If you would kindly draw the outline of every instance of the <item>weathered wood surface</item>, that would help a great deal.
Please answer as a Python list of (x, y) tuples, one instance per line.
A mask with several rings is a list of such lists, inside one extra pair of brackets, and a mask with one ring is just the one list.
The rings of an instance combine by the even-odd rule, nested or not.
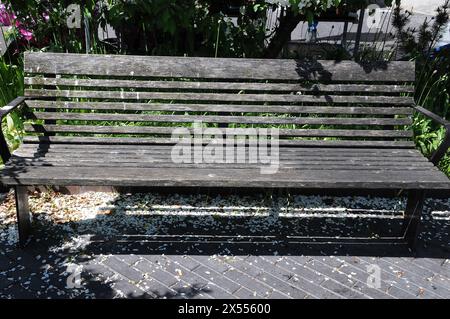
[[(413, 147), (412, 131), (404, 127), (411, 125), (414, 66), (409, 62), (399, 62), (362, 65), (349, 61), (318, 61), (229, 59), (119, 56), (27, 53), (25, 57), (26, 91), (29, 119), (38, 123), (26, 123), (24, 144), (14, 153), (4, 172), (3, 181), (14, 184), (153, 186), (285, 187), (328, 188), (402, 188), (407, 189), (440, 188), (449, 181)], [(236, 124), (279, 126), (280, 168), (278, 173), (266, 176), (259, 174), (259, 165), (244, 162), (232, 163), (173, 163), (170, 154), (175, 140), (171, 138), (173, 129), (181, 123), (201, 122), (221, 125)], [(193, 128), (185, 128), (189, 135), (194, 133)], [(282, 125), (297, 125), (289, 129)], [(249, 156), (248, 146), (243, 154)], [(248, 131), (234, 133), (248, 135)], [(60, 136), (73, 133), (78, 136)], [(203, 144), (211, 141), (204, 137)], [(87, 98), (95, 101), (78, 101)], [(330, 141), (323, 138), (339, 138)]]
[[(56, 167), (61, 166), (70, 168), (75, 167), (97, 167), (100, 169), (103, 167), (112, 167), (163, 168), (226, 168), (239, 169), (258, 168), (262, 166), (261, 164), (247, 163), (184, 163), (172, 163), (169, 158), (153, 158), (150, 156), (146, 158), (138, 157), (125, 157), (121, 158), (113, 157), (100, 158), (96, 157), (88, 157), (80, 159), (76, 161), (70, 161), (65, 157), (39, 158), (37, 159), (31, 156), (24, 156), (19, 158), (15, 156), (11, 158), (10, 164), (16, 167), (39, 166), (47, 166)], [(380, 161), (372, 162), (333, 161), (329, 160), (324, 162), (312, 161), (296, 162), (293, 160), (283, 160), (279, 165), (279, 169), (286, 169), (307, 170), (312, 169), (335, 170), (357, 170), (361, 171), (370, 170), (378, 170), (399, 171), (409, 170), (418, 171), (423, 170), (427, 171), (434, 167), (431, 163), (414, 163), (410, 165), (404, 162), (397, 164), (390, 162), (384, 162)]]
[[(280, 159), (285, 160), (293, 160), (297, 162), (308, 161), (313, 161), (320, 156), (320, 160), (316, 162), (337, 161), (366, 162), (372, 162), (381, 161), (388, 162), (395, 158), (394, 164), (402, 162), (413, 164), (416, 163), (423, 163), (432, 166), (430, 162), (418, 152), (409, 153), (405, 150), (394, 152), (393, 153), (379, 148), (378, 153), (369, 153), (356, 149), (345, 153), (336, 151), (332, 149), (329, 150), (325, 149), (312, 151), (308, 148), (303, 149), (287, 148), (281, 148), (279, 154)], [(67, 148), (53, 148), (45, 149), (38, 145), (27, 145), (14, 152), (15, 157), (28, 156), (34, 156), (38, 159), (41, 158), (51, 158), (56, 157), (61, 158), (65, 158), (69, 161), (77, 161), (78, 158), (68, 158), (70, 151), (79, 155), (79, 159), (93, 157), (112, 157), (117, 156), (118, 159), (125, 157), (142, 158), (143, 162), (147, 161), (147, 157), (151, 158), (170, 159), (172, 148), (169, 146), (159, 147), (153, 146), (143, 150), (135, 146), (135, 148), (96, 148), (92, 145), (83, 149), (67, 145)], [(201, 154), (201, 152), (192, 147), (192, 153)], [(247, 155), (249, 154), (249, 147), (242, 151)], [(234, 151), (240, 149), (235, 147)]]
[[(142, 152), (149, 151), (153, 152), (158, 151), (166, 151), (168, 146), (166, 145), (119, 145), (103, 144), (87, 143), (83, 145), (76, 144), (56, 143), (41, 143), (37, 144), (29, 143), (23, 143), (16, 152), (22, 149), (59, 150), (62, 151), (66, 150), (71, 151), (77, 150), (78, 151), (86, 150), (88, 152), (105, 149), (109, 151), (122, 150)], [(292, 152), (296, 154), (305, 154), (314, 153), (312, 154), (337, 153), (344, 154), (344, 156), (350, 152), (360, 154), (386, 154), (391, 155), (414, 156), (420, 155), (423, 157), (419, 151), (415, 149), (405, 149), (365, 148), (350, 149), (346, 147), (324, 148), (320, 147), (312, 147), (300, 148), (290, 147), (282, 148), (283, 152)]]
[[(117, 56), (71, 55), (28, 53), (25, 58), (26, 72), (31, 74), (25, 78), (27, 103), (31, 111), (30, 119), (40, 123), (26, 125), (26, 133), (42, 135), (26, 137), (25, 142), (62, 143), (88, 143), (116, 145), (136, 144), (141, 145), (155, 145), (174, 144), (170, 136), (173, 128), (186, 123), (201, 122), (226, 127), (230, 125), (243, 124), (254, 127), (269, 125), (280, 127), (280, 146), (319, 147), (351, 147), (412, 148), (412, 131), (404, 128), (411, 123), (413, 99), (409, 95), (414, 92), (412, 64), (407, 62), (367, 65), (362, 65), (349, 61), (334, 62), (322, 61), (314, 63), (291, 60), (263, 60)], [(87, 97), (96, 101), (78, 101)], [(78, 136), (74, 137), (60, 136), (73, 133)], [(322, 138), (336, 138), (343, 139), (327, 141)], [(283, 125), (296, 125), (289, 129)], [(95, 78), (82, 78), (86, 75)]]
[[(54, 154), (64, 156), (75, 153), (81, 156), (95, 155), (98, 154), (102, 156), (110, 154), (123, 155), (134, 155), (132, 154), (142, 155), (165, 156), (171, 152), (171, 146), (165, 145), (121, 145), (99, 144), (59, 144), (55, 143), (47, 144), (42, 143), (38, 144), (29, 144), (25, 143), (21, 147), (13, 153), (18, 156), (29, 154), (33, 154), (45, 156)], [(337, 148), (307, 147), (303, 148), (289, 147), (284, 147), (280, 149), (280, 157), (306, 158), (315, 159), (318, 157), (327, 158), (331, 157), (344, 159), (348, 157), (354, 160), (361, 158), (370, 157), (375, 159), (379, 158), (390, 159), (394, 158), (399, 161), (416, 162), (420, 161), (425, 162), (429, 162), (418, 150), (412, 149), (367, 148)], [(197, 150), (192, 149), (193, 153)], [(245, 151), (248, 153), (248, 147)]]
[(415, 79), (414, 62), (383, 62), (368, 64), (360, 64), (350, 61), (326, 61), (308, 62), (297, 60), (238, 59), (183, 57), (161, 57), (106, 55), (93, 55), (29, 52), (24, 55), (26, 73), (51, 74), (67, 74), (113, 76), (154, 77), (235, 79), (258, 80), (309, 80), (357, 82), (361, 81), (374, 82), (413, 82)]
[(261, 174), (258, 168), (251, 169), (201, 168), (173, 168), (169, 169), (151, 168), (105, 167), (101, 170), (96, 167), (82, 167), (78, 166), (73, 169), (66, 167), (26, 166), (28, 167), (13, 166), (4, 168), (1, 179), (4, 184), (47, 185), (109, 185), (118, 186), (191, 187), (248, 187), (285, 188), (331, 188), (398, 189), (440, 189), (449, 187), (449, 179), (435, 168), (424, 170), (371, 170), (359, 171), (356, 175), (354, 170), (335, 170), (311, 169), (305, 170), (285, 169), (273, 174)]
[(176, 81), (121, 80), (99, 79), (56, 78), (30, 77), (25, 77), (24, 81), (25, 85), (40, 86), (53, 86), (101, 88), (123, 88), (128, 89), (132, 88), (149, 89), (160, 89), (175, 90), (179, 89), (188, 90), (242, 91), (262, 91), (285, 92), (327, 93), (358, 93), (362, 94), (366, 93), (381, 93), (385, 94), (414, 93), (414, 87), (410, 85), (354, 84), (310, 84), (310, 85), (299, 83), (262, 83), (240, 82), (220, 82)]
[(18, 107), (26, 100), (23, 96), (15, 98), (13, 101), (10, 102), (6, 105), (0, 105), (0, 120), (8, 114), (10, 113)]
[(297, 114), (338, 114), (361, 115), (412, 115), (414, 110), (410, 107), (394, 107), (342, 106), (310, 106), (288, 105), (253, 105), (247, 104), (243, 105), (229, 104), (173, 104), (155, 103), (151, 104), (147, 103), (109, 102), (79, 102), (57, 101), (33, 100), (27, 100), (26, 104), (31, 108), (53, 109), (58, 110), (66, 109), (73, 110), (90, 110), (113, 111), (169, 111), (178, 112), (182, 111), (187, 112), (214, 112), (231, 113), (235, 112), (242, 113), (274, 113)]
[[(183, 164), (171, 162), (170, 154), (128, 154), (124, 153), (116, 154), (102, 154), (98, 153), (90, 154), (81, 154), (78, 159), (71, 158), (65, 153), (44, 153), (32, 154), (24, 152), (13, 156), (11, 160), (17, 163), (47, 163), (51, 164), (62, 163), (68, 166), (75, 166), (84, 162), (91, 163), (91, 166), (97, 166), (106, 165), (110, 162), (116, 166), (121, 163), (132, 163), (138, 166), (146, 167), (147, 165), (154, 166), (169, 165), (169, 167), (174, 167), (183, 166)], [(320, 166), (325, 168), (329, 165), (361, 166), (377, 166), (380, 170), (386, 167), (391, 168), (413, 169), (420, 167), (433, 167), (432, 163), (425, 161), (416, 160), (413, 158), (396, 158), (397, 162), (393, 162), (391, 157), (380, 157), (376, 158), (372, 157), (348, 158), (327, 156), (318, 161), (311, 156), (306, 157), (280, 156), (280, 165), (283, 167), (287, 165), (294, 165), (299, 167), (308, 166)], [(216, 167), (232, 165), (235, 163), (226, 163), (224, 159), (223, 163), (206, 163)], [(245, 167), (245, 165), (260, 166), (263, 164), (246, 164), (242, 166)], [(196, 156), (201, 156), (201, 152), (191, 156), (193, 158)], [(248, 152), (245, 156), (249, 155)]]
[[(280, 160), (279, 173), (274, 174), (272, 178), (258, 177), (261, 164), (239, 163), (227, 163), (176, 164), (171, 161), (171, 146), (148, 146), (144, 147), (128, 146), (119, 147), (90, 145), (24, 144), (13, 156), (7, 167), (7, 176), (3, 179), (10, 183), (14, 181), (28, 183), (66, 183), (73, 186), (78, 183), (91, 185), (156, 186), (218, 186), (226, 171), (230, 174), (223, 187), (248, 187), (256, 178), (259, 187), (338, 187), (343, 188), (366, 187), (370, 184), (375, 188), (404, 188), (439, 187), (445, 184), (440, 172), (416, 150), (357, 149), (289, 148), (280, 148)], [(138, 177), (134, 179), (116, 175), (119, 170)], [(64, 170), (71, 172), (63, 178), (57, 175)], [(373, 184), (364, 179), (376, 180)], [(257, 174), (250, 181), (250, 176)]]
[[(152, 138), (148, 137), (144, 138), (124, 137), (92, 137), (88, 136), (78, 137), (52, 136), (24, 136), (24, 143), (34, 143), (85, 144), (89, 143), (94, 144), (129, 145), (133, 144), (138, 145), (167, 144), (173, 145), (174, 143), (173, 139), (169, 138)], [(279, 140), (279, 146), (313, 147), (333, 148), (334, 147), (365, 148), (369, 147), (376, 148), (415, 148), (415, 145), (413, 141), (386, 141), (344, 140)]]
[(313, 125), (356, 125), (379, 126), (412, 125), (412, 118), (353, 118), (331, 117), (280, 117), (258, 116), (227, 116), (205, 115), (159, 115), (137, 114), (116, 114), (94, 113), (73, 113), (51, 112), (34, 112), (28, 117), (40, 120), (66, 120), (89, 121), (111, 121), (134, 122), (152, 122), (175, 123), (192, 123), (196, 122), (215, 123), (263, 124), (282, 124)]
[(157, 100), (180, 101), (203, 101), (226, 102), (243, 102), (300, 103), (350, 104), (403, 105), (411, 106), (415, 103), (412, 97), (380, 96), (350, 96), (328, 95), (307, 95), (285, 94), (236, 94), (214, 93), (177, 93), (155, 92), (140, 92), (118, 91), (87, 91), (63, 90), (26, 89), (25, 96), (34, 98), (37, 97), (54, 97), (77, 98), (111, 99), (128, 100)]
[[(101, 134), (156, 134), (171, 135), (173, 132), (173, 127), (158, 127), (136, 126), (127, 126), (73, 125), (52, 125), (24, 124), (25, 131), (31, 133), (78, 133)], [(278, 129), (279, 136), (285, 137), (349, 137), (360, 138), (364, 137), (369, 138), (413, 138), (412, 131), (388, 130), (363, 130), (323, 129)], [(245, 129), (230, 130), (227, 134), (229, 136), (239, 136), (244, 134), (250, 136), (257, 136), (258, 131), (249, 131)], [(190, 134), (194, 134), (194, 128), (185, 128)]]

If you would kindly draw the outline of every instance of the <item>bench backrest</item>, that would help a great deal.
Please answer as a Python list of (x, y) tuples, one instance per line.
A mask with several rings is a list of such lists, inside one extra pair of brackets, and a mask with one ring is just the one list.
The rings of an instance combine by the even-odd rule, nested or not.
[(170, 137), (174, 127), (192, 127), (192, 123), (200, 121), (206, 125), (220, 127), (280, 127), (280, 145), (359, 147), (412, 147), (411, 121), (415, 75), (414, 62), (395, 62), (366, 65), (348, 61), (319, 61), (240, 59), (65, 54), (49, 53), (25, 53), (25, 93), (29, 110), (29, 122), (25, 127), (31, 141), (38, 139), (51, 142), (140, 144), (145, 143), (171, 143)]

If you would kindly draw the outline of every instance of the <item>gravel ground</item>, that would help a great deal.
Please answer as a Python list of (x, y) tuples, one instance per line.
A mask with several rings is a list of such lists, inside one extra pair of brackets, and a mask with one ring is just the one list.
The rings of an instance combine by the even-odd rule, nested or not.
[[(63, 195), (52, 192), (30, 193), (30, 205), (33, 212), (36, 235), (29, 248), (33, 253), (31, 264), (42, 263), (35, 272), (19, 275), (28, 268), (21, 258), (25, 258), (17, 248), (17, 233), (15, 221), (15, 206), (12, 193), (0, 195), (0, 296), (15, 296), (12, 285), (2, 292), (2, 276), (13, 282), (19, 282), (24, 295), (30, 289), (39, 290), (38, 295), (48, 297), (79, 297), (88, 298), (101, 296), (103, 285), (112, 279), (97, 273), (91, 281), (78, 289), (65, 289), (66, 278), (80, 265), (118, 254), (129, 258), (144, 251), (146, 255), (203, 255), (229, 257), (239, 256), (342, 255), (382, 255), (384, 251), (371, 252), (364, 248), (349, 251), (345, 245), (332, 245), (331, 249), (314, 247), (314, 241), (320, 242), (322, 237), (333, 237), (338, 243), (345, 236), (361, 237), (396, 236), (400, 230), (405, 202), (403, 198), (332, 197), (291, 195), (272, 197), (270, 193), (251, 196), (194, 194), (190, 195), (146, 193), (142, 194), (122, 194), (91, 192), (78, 195)], [(423, 227), (420, 237), (421, 250), (424, 255), (442, 259), (445, 265), (449, 254), (450, 199), (433, 199), (426, 202)], [(17, 258), (16, 264), (2, 269), (2, 256)], [(301, 246), (309, 235), (314, 235), (315, 240), (308, 239), (305, 246)], [(92, 283), (102, 283), (101, 288), (97, 287)]]

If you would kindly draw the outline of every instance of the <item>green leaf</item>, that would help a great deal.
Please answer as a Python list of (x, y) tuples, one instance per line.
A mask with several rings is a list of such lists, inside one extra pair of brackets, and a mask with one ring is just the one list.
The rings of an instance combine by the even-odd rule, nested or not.
[(6, 117), (7, 125), (7, 130), (10, 132), (14, 130), (15, 126), (15, 124), (13, 119), (10, 114)]

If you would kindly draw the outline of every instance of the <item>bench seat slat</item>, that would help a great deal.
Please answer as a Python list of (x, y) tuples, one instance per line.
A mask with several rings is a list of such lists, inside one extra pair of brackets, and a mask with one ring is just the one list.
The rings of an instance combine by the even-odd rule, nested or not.
[[(262, 166), (257, 163), (203, 163), (199, 164), (191, 163), (181, 164), (172, 162), (171, 157), (172, 146), (151, 146), (144, 150), (137, 146), (117, 150), (113, 148), (104, 148), (97, 149), (95, 145), (87, 145), (80, 153), (80, 147), (73, 145), (64, 145), (65, 148), (52, 144), (47, 149), (45, 145), (36, 145), (24, 144), (14, 154), (7, 166), (21, 167), (25, 169), (29, 167), (65, 167), (69, 170), (73, 167), (84, 167), (115, 168), (119, 167), (130, 168), (159, 168), (168, 169), (181, 168), (190, 169), (194, 168), (237, 169), (254, 169)], [(294, 148), (280, 148), (280, 170), (291, 170), (299, 172), (305, 170), (345, 170), (362, 172), (367, 171), (414, 171), (412, 172), (435, 170), (433, 164), (427, 160), (416, 150), (409, 151), (405, 150), (378, 150), (380, 154), (363, 154), (372, 150), (347, 149), (345, 155), (337, 150), (316, 148), (312, 149), (308, 148), (301, 150)], [(322, 156), (316, 156), (322, 150)], [(245, 153), (248, 157), (248, 147)], [(77, 154), (76, 158), (72, 154)]]
[[(97, 144), (111, 144), (113, 145), (122, 144), (149, 145), (154, 144), (168, 144), (173, 145), (173, 141), (170, 139), (157, 138), (159, 139), (145, 138), (135, 138), (129, 137), (119, 138), (113, 137), (109, 138), (105, 137), (74, 137), (52, 136), (25, 136), (23, 140), (26, 143), (41, 143), (84, 144), (88, 143)], [(280, 142), (280, 146), (311, 147), (347, 147), (351, 148), (355, 147), (364, 148), (414, 148), (415, 146), (414, 141), (365, 141), (329, 140), (282, 140)]]
[[(167, 145), (151, 145), (139, 144), (139, 146), (133, 145), (92, 144), (87, 143), (83, 145), (75, 144), (45, 143), (44, 142), (39, 144), (33, 143), (25, 143), (20, 146), (20, 150), (59, 152), (139, 152), (149, 152), (154, 153), (163, 152), (167, 152)], [(340, 154), (344, 156), (348, 155), (349, 149), (344, 147), (327, 148), (317, 147), (298, 148), (294, 147), (282, 147), (283, 153), (287, 153), (299, 155), (314, 155), (316, 156), (320, 154)], [(363, 148), (352, 149), (352, 154), (366, 155), (368, 154), (372, 155), (377, 154), (381, 156), (390, 156), (394, 155), (399, 156), (419, 156), (423, 157), (421, 153), (415, 149), (409, 149)]]
[[(81, 151), (74, 145), (70, 145), (65, 149), (45, 149), (40, 147), (36, 144), (25, 144), (12, 154), (19, 157), (21, 156), (52, 159), (53, 158), (60, 158), (75, 161), (79, 159), (102, 158), (102, 156), (110, 158), (128, 158), (141, 159), (147, 162), (149, 158), (166, 160), (171, 158), (172, 146), (168, 145), (151, 145), (143, 150), (138, 144), (131, 148), (116, 149), (112, 148), (96, 148), (96, 145), (91, 145), (85, 151)], [(390, 150), (380, 149), (378, 153), (365, 152), (358, 149), (347, 151), (347, 155), (334, 149), (323, 149), (320, 161), (325, 162), (330, 161), (337, 162), (348, 161), (365, 163), (386, 162), (393, 159), (397, 160), (392, 164), (422, 163), (433, 164), (418, 151), (408, 152), (408, 150), (400, 149), (390, 152)], [(308, 148), (303, 149), (288, 147), (282, 147), (279, 151), (279, 158), (283, 160), (304, 162), (303, 161), (313, 162), (317, 159), (319, 151), (313, 151)], [(247, 156), (249, 151), (249, 146), (243, 150), (235, 147), (234, 152), (238, 150)], [(197, 154), (202, 152), (192, 146), (191, 152)], [(70, 153), (76, 153), (78, 157), (71, 157)]]
[(89, 185), (119, 186), (184, 187), (254, 187), (256, 182), (257, 187), (276, 188), (333, 188), (396, 189), (441, 189), (450, 187), (449, 179), (435, 168), (424, 171), (420, 170), (369, 170), (359, 171), (356, 175), (354, 170), (304, 170), (288, 169), (282, 170), (275, 174), (259, 174), (259, 169), (233, 169), (173, 168), (169, 169), (151, 168), (108, 167), (101, 169), (94, 167), (76, 167), (76, 169), (69, 169), (65, 167), (46, 167), (42, 166), (10, 167), (6, 166), (1, 177), (2, 182), (9, 185), (57, 185), (61, 186), (72, 185), (91, 186)]
[[(188, 163), (171, 163), (170, 157), (160, 158), (156, 158), (149, 156), (148, 158), (136, 157), (124, 157), (120, 156), (100, 158), (100, 157), (85, 158), (77, 160), (71, 160), (66, 157), (37, 157), (21, 155), (20, 158), (14, 157), (10, 160), (14, 164), (36, 164), (43, 163), (51, 165), (55, 165), (76, 166), (80, 165), (89, 166), (113, 166), (117, 167), (121, 164), (134, 164), (135, 167), (183, 167), (187, 164), (195, 168), (198, 164)], [(385, 161), (358, 161), (347, 160), (337, 161), (327, 160), (321, 161), (305, 160), (301, 161), (292, 159), (281, 159), (280, 167), (319, 167), (325, 169), (329, 169), (329, 167), (351, 167), (356, 166), (361, 168), (368, 167), (374, 167), (378, 169), (383, 169), (387, 168), (392, 169), (396, 168), (402, 170), (426, 168), (430, 169), (434, 166), (429, 162), (415, 162), (408, 165), (405, 161), (399, 161), (399, 163), (392, 163), (391, 159), (385, 159)], [(234, 167), (233, 165), (238, 164), (242, 168), (248, 168), (247, 165), (260, 167), (260, 164), (230, 163), (204, 163), (211, 167)]]
[[(260, 168), (261, 164), (241, 164), (237, 163), (227, 164), (210, 164), (206, 163), (196, 164), (178, 164), (165, 161), (145, 162), (140, 162), (133, 159), (124, 159), (120, 161), (108, 159), (108, 161), (97, 159), (92, 159), (80, 160), (75, 162), (65, 161), (61, 159), (56, 159), (48, 160), (44, 159), (22, 158), (11, 158), (10, 164), (16, 166), (35, 166), (70, 167), (134, 167), (149, 168), (153, 167), (158, 168), (228, 168), (237, 169)], [(348, 170), (390, 170), (395, 171), (414, 170), (429, 170), (433, 168), (432, 164), (429, 165), (421, 163), (410, 165), (394, 165), (388, 162), (372, 163), (337, 163), (333, 162), (321, 163), (314, 162), (296, 163), (283, 162), (280, 163), (280, 169), (290, 169), (305, 170), (314, 169), (333, 170), (337, 169)]]
[[(134, 161), (138, 163), (149, 163), (156, 162), (171, 163), (171, 158), (170, 154), (128, 154), (124, 153), (114, 154), (108, 154), (94, 153), (88, 154), (84, 153), (80, 154), (78, 159), (71, 159), (68, 153), (47, 153), (43, 152), (37, 153), (28, 153), (23, 151), (14, 154), (14, 156), (27, 158), (31, 159), (52, 161), (56, 160), (76, 163), (79, 161), (103, 161), (107, 160), (117, 163), (129, 161)], [(306, 157), (291, 155), (280, 155), (280, 160), (282, 163), (297, 164), (314, 164), (318, 163), (329, 164), (342, 164), (379, 165), (402, 166), (415, 165), (432, 166), (432, 164), (424, 158), (408, 157), (395, 157), (396, 162), (392, 162), (392, 157), (380, 157), (376, 158), (372, 157), (352, 157), (348, 158), (340, 157), (325, 157), (318, 161), (311, 156)], [(197, 155), (201, 155), (201, 153), (194, 153)], [(247, 152), (244, 156), (248, 156)]]
[[(154, 160), (170, 161), (171, 155), (171, 148), (167, 146), (164, 151), (147, 152), (113, 151), (106, 151), (76, 152), (77, 156), (75, 159), (70, 156), (70, 152), (63, 152), (42, 150), (38, 151), (32, 150), (20, 149), (14, 153), (15, 156), (22, 157), (27, 157), (39, 159), (61, 159), (74, 162), (82, 159), (86, 160), (103, 158), (107, 159), (126, 160), (130, 159), (142, 162), (150, 162)], [(280, 160), (285, 161), (302, 163), (307, 162), (313, 163), (315, 162), (327, 162), (342, 163), (348, 162), (364, 164), (367, 163), (387, 163), (395, 158), (396, 162), (391, 163), (395, 165), (405, 165), (418, 163), (423, 164), (432, 165), (426, 158), (419, 154), (413, 156), (391, 155), (382, 155), (362, 154), (356, 153), (346, 157), (341, 154), (340, 155), (328, 154), (326, 153), (317, 161), (317, 154), (304, 155), (301, 153), (293, 153), (282, 149), (279, 156)], [(192, 153), (202, 154), (192, 149)], [(248, 156), (248, 150), (242, 153)]]

